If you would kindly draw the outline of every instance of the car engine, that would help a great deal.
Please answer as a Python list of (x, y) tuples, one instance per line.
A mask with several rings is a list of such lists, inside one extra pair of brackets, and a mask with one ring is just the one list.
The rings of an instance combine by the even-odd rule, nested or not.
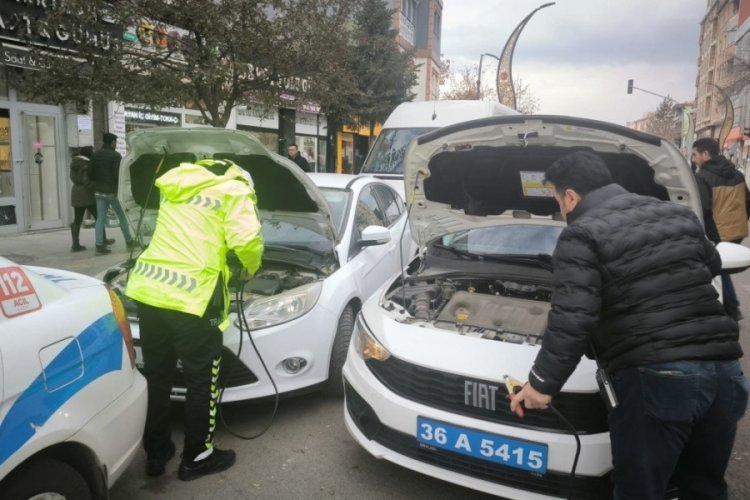
[(550, 286), (498, 279), (434, 278), (410, 279), (402, 285), (399, 281), (386, 295), (385, 309), (392, 310), (400, 306), (408, 316), (403, 321), (411, 324), (428, 323), (434, 327), (452, 331), (464, 335), (516, 343), (536, 344), (541, 342), (546, 326), (550, 305), (551, 291)]

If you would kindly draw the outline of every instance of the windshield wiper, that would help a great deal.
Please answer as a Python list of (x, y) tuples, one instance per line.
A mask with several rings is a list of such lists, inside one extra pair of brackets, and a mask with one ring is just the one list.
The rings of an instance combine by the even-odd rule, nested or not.
[(532, 265), (541, 267), (546, 270), (551, 271), (553, 270), (552, 263), (552, 256), (548, 254), (526, 255), (528, 254), (508, 254), (506, 255), (482, 255), (483, 258), (497, 262), (516, 263)]
[(463, 259), (468, 260), (481, 260), (482, 256), (463, 250), (458, 249), (454, 247), (448, 246), (438, 243), (434, 243), (432, 246), (439, 249), (448, 251), (453, 254)]

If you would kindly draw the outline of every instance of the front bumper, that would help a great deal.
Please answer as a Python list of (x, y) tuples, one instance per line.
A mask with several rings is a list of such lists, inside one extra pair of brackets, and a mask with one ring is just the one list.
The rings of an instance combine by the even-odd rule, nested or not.
[[(575, 438), (568, 433), (547, 432), (477, 419), (425, 405), (397, 395), (381, 383), (358, 356), (351, 349), (344, 368), (345, 390), (345, 420), (347, 428), (356, 441), (373, 455), (422, 473), (473, 489), (508, 498), (533, 499), (572, 498), (598, 500), (611, 498), (612, 487), (609, 475), (611, 464), (609, 438), (607, 432), (581, 436), (581, 451), (575, 479), (571, 484), (569, 476), (576, 450)], [(446, 451), (423, 446), (416, 440), (417, 420), (419, 416), (508, 437), (546, 444), (549, 451), (547, 474), (533, 473)]]
[[(318, 302), (307, 314), (288, 322), (251, 332), (252, 338), (280, 393), (291, 393), (320, 385), (327, 380), (331, 348), (337, 325), (331, 318), (337, 316)], [(224, 388), (222, 402), (238, 401), (273, 396), (274, 388), (254, 348), (246, 331), (240, 332), (234, 323), (235, 315), (231, 314), (231, 327), (223, 333), (224, 345), (220, 378), (220, 386)], [(131, 318), (130, 326), (133, 334), (137, 365), (142, 368), (142, 357), (140, 349), (140, 334), (137, 319)], [(186, 390), (178, 369), (172, 392), (172, 400), (181, 401), (185, 400)], [(291, 373), (284, 368), (284, 359), (295, 357), (305, 360), (304, 366), (295, 373)]]

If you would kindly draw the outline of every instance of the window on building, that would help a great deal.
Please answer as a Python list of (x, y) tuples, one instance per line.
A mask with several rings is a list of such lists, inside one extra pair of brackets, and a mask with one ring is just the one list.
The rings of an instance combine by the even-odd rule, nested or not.
[(434, 14), (433, 25), (433, 35), (436, 39), (440, 39), (441, 35), (441, 13), (437, 11), (436, 10)]
[(402, 13), (407, 19), (413, 23), (415, 19), (416, 4), (416, 0), (402, 0)]

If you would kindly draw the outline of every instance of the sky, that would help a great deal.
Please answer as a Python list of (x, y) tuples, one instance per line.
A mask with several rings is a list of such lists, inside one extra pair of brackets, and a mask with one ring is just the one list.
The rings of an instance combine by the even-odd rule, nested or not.
[[(512, 72), (514, 80), (521, 79), (539, 100), (539, 113), (572, 115), (623, 124), (643, 117), (659, 105), (662, 98), (637, 90), (630, 95), (626, 93), (628, 79), (633, 79), (635, 86), (660, 95), (668, 95), (679, 102), (691, 101), (695, 98), (700, 25), (706, 9), (706, 0), (557, 0), (555, 5), (539, 10), (527, 24), (519, 38), (513, 58)], [(442, 59), (450, 59), (453, 67), (478, 66), (481, 53), (500, 55), (507, 39), (518, 23), (533, 10), (546, 2), (542, 0), (444, 0), (441, 45)], [(482, 82), (494, 82), (496, 75), (496, 59), (484, 56)]]

